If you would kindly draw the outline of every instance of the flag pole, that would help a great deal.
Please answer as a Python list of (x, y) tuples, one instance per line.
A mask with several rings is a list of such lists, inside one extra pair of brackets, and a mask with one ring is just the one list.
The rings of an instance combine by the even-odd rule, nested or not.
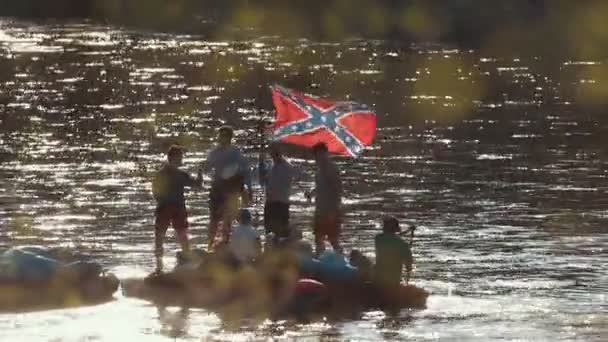
[[(414, 241), (415, 231), (418, 227), (415, 225), (411, 225), (409, 229), (405, 233), (405, 234), (410, 233), (410, 243), (409, 241), (410, 248), (410, 252), (412, 255), (412, 259), (413, 257), (413, 245)], [(419, 167), (418, 175), (417, 173), (419, 179), (417, 183), (416, 184), (416, 193), (418, 193), (419, 188), (420, 190), (420, 184), (424, 181), (422, 180), (423, 174), (423, 169)], [(408, 284), (411, 279), (411, 270), (408, 270), (406, 274), (406, 284)], [(421, 140), (417, 141), (421, 144), (423, 143)], [(422, 150), (423, 146), (420, 146), (419, 149)]]
[(257, 165), (259, 182), (261, 193), (257, 196), (253, 196), (253, 207), (255, 208), (256, 216), (256, 224), (259, 224), (259, 207), (258, 198), (265, 195), (264, 194), (266, 174), (265, 155), (266, 138), (265, 133), (265, 121), (266, 119), (265, 110), (260, 107), (260, 100), (263, 95), (263, 90), (266, 85), (260, 85), (255, 99), (254, 100), (254, 108), (257, 112), (259, 117), (258, 118), (256, 130), (258, 150), (258, 158)]
[[(410, 247), (410, 251), (412, 254), (413, 256), (413, 246), (415, 231), (417, 227), (414, 225), (413, 225), (404, 233), (410, 232), (410, 244), (409, 242)], [(410, 277), (411, 273), (411, 269), (408, 269), (407, 273), (406, 274), (406, 284), (408, 284), (411, 278)]]

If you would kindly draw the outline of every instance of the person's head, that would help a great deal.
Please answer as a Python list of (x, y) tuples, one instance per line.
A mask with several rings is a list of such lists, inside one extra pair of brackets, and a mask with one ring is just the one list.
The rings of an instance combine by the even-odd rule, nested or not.
[(318, 162), (325, 159), (327, 157), (328, 149), (327, 145), (323, 142), (318, 142), (312, 147), (312, 151), (315, 159)]
[(169, 164), (174, 167), (177, 167), (181, 166), (183, 157), (184, 149), (184, 148), (178, 145), (173, 145), (168, 149), (167, 154), (167, 159)]
[(238, 220), (240, 224), (246, 225), (250, 225), (252, 222), (252, 217), (251, 212), (247, 209), (241, 209), (239, 212)]
[(269, 151), (270, 155), (274, 162), (277, 162), (282, 159), (282, 155), (279, 143), (275, 142), (271, 142), (269, 146)]
[(223, 126), (218, 129), (218, 141), (221, 146), (229, 146), (231, 143), (233, 136), (234, 133), (232, 128), (233, 127), (225, 125), (227, 126)]
[(358, 265), (360, 260), (361, 260), (366, 257), (358, 250), (357, 249), (353, 249), (350, 254), (349, 256), (349, 260), (352, 265), (356, 266)]
[(313, 248), (310, 242), (302, 240), (301, 240), (296, 243), (295, 249), (298, 254), (302, 256), (306, 256), (311, 257), (313, 256)]
[(401, 232), (398, 220), (393, 216), (388, 216), (383, 219), (383, 232), (386, 233), (391, 233), (395, 234)]

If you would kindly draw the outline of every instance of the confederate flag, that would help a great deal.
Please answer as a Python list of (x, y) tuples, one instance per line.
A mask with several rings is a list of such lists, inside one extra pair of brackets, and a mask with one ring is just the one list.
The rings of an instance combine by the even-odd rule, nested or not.
[(365, 146), (371, 144), (376, 130), (376, 116), (366, 105), (350, 102), (337, 102), (305, 94), (274, 84), (271, 88), (273, 100), (277, 115), (271, 129), (275, 140), (302, 146), (311, 147), (320, 141), (326, 143), (328, 150), (332, 153), (355, 157), (362, 152)]

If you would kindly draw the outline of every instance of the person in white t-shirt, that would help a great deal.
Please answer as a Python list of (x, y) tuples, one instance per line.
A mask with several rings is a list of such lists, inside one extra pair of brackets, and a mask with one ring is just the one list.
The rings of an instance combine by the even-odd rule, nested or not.
[(233, 230), (231, 238), (228, 247), (231, 254), (239, 263), (249, 263), (255, 260), (261, 253), (261, 245), (259, 236), (252, 225), (252, 216), (249, 210), (245, 209), (241, 209), (239, 212), (238, 225)]

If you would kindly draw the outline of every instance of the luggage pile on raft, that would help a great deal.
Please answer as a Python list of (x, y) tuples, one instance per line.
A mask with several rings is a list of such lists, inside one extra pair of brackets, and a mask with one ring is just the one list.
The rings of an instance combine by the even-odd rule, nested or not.
[(111, 300), (119, 285), (119, 279), (111, 273), (106, 272), (99, 263), (92, 261), (88, 256), (78, 255), (66, 249), (51, 249), (35, 246), (24, 246), (11, 248), (0, 254), (0, 312), (61, 308), (95, 304)]
[(412, 284), (401, 284), (390, 288), (379, 285), (347, 261), (345, 257), (332, 251), (326, 251), (317, 259), (304, 258), (292, 248), (274, 248), (267, 251), (253, 263), (240, 264), (223, 250), (212, 253), (197, 250), (191, 253), (188, 261), (178, 253), (178, 265), (169, 273), (154, 273), (144, 278), (131, 278), (122, 281), (122, 289), (125, 296), (147, 300), (159, 305), (203, 308), (214, 311), (224, 318), (242, 318), (246, 317), (275, 318), (294, 317), (300, 319), (309, 318), (316, 315), (331, 316), (354, 314), (373, 309), (396, 311), (405, 308), (425, 308), (429, 292)]

